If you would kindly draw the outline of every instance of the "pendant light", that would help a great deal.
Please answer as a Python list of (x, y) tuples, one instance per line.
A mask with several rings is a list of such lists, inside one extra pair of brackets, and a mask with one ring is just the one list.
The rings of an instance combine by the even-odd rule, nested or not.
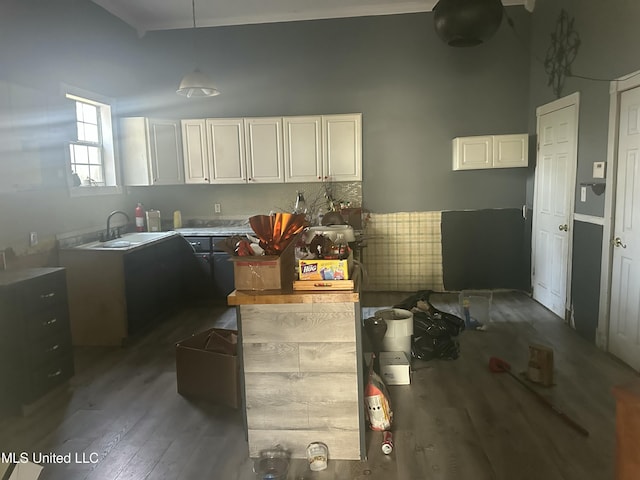
[[(209, 97), (219, 95), (220, 91), (216, 87), (211, 79), (197, 68), (194, 71), (185, 75), (180, 83), (177, 93), (188, 98), (195, 97)], [(193, 33), (194, 43), (193, 50), (195, 55), (196, 47), (195, 37), (196, 33), (195, 0), (192, 0), (193, 24)]]

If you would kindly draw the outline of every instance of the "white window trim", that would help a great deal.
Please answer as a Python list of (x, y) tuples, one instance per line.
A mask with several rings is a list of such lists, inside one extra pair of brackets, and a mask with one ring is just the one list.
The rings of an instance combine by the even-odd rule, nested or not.
[[(100, 106), (99, 110), (102, 116), (103, 163), (105, 171), (105, 178), (111, 177), (117, 185), (99, 186), (74, 186), (68, 179), (68, 189), (71, 197), (80, 197), (104, 195), (116, 195), (124, 193), (122, 178), (117, 149), (115, 143), (117, 131), (114, 110), (115, 101), (111, 98), (73, 86), (66, 84), (61, 84), (62, 96), (68, 99), (82, 101)], [(71, 162), (69, 148), (65, 148), (66, 172), (71, 170)], [(106, 116), (111, 117), (105, 122)]]

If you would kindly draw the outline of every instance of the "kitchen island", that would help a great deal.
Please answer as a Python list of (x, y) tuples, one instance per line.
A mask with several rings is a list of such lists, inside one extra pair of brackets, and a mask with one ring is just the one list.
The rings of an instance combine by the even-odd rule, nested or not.
[(366, 457), (365, 442), (365, 421), (363, 405), (363, 365), (361, 347), (361, 319), (359, 293), (351, 291), (329, 292), (290, 292), (272, 291), (234, 291), (228, 297), (228, 304), (237, 307), (240, 344), (241, 379), (250, 457), (257, 457), (261, 450), (271, 448), (278, 444), (291, 452), (293, 458), (306, 458), (306, 446), (312, 442), (323, 442), (328, 446), (330, 459), (360, 460)]

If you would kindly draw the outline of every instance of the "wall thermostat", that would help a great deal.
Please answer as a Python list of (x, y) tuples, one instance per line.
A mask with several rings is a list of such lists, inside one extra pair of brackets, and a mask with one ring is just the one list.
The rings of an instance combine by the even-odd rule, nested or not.
[(596, 179), (604, 179), (605, 177), (605, 162), (594, 162), (593, 165), (593, 178)]

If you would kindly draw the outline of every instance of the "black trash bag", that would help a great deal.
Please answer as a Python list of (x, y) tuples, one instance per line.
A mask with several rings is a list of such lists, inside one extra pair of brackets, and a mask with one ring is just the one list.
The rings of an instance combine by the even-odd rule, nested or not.
[(435, 358), (449, 360), (454, 360), (458, 358), (460, 350), (459, 343), (447, 335), (439, 337), (433, 337), (426, 334), (421, 336), (415, 336), (412, 345), (412, 357), (422, 360), (430, 360)]
[[(420, 291), (404, 300), (400, 304), (394, 305), (394, 308), (399, 308), (412, 311), (415, 319), (416, 309), (426, 307), (426, 313), (435, 321), (441, 322), (444, 325), (451, 336), (458, 336), (465, 328), (465, 320), (451, 313), (442, 311), (433, 306), (429, 299), (432, 292), (431, 290)], [(418, 307), (419, 302), (422, 302), (422, 306)], [(418, 310), (419, 313), (425, 310)]]

